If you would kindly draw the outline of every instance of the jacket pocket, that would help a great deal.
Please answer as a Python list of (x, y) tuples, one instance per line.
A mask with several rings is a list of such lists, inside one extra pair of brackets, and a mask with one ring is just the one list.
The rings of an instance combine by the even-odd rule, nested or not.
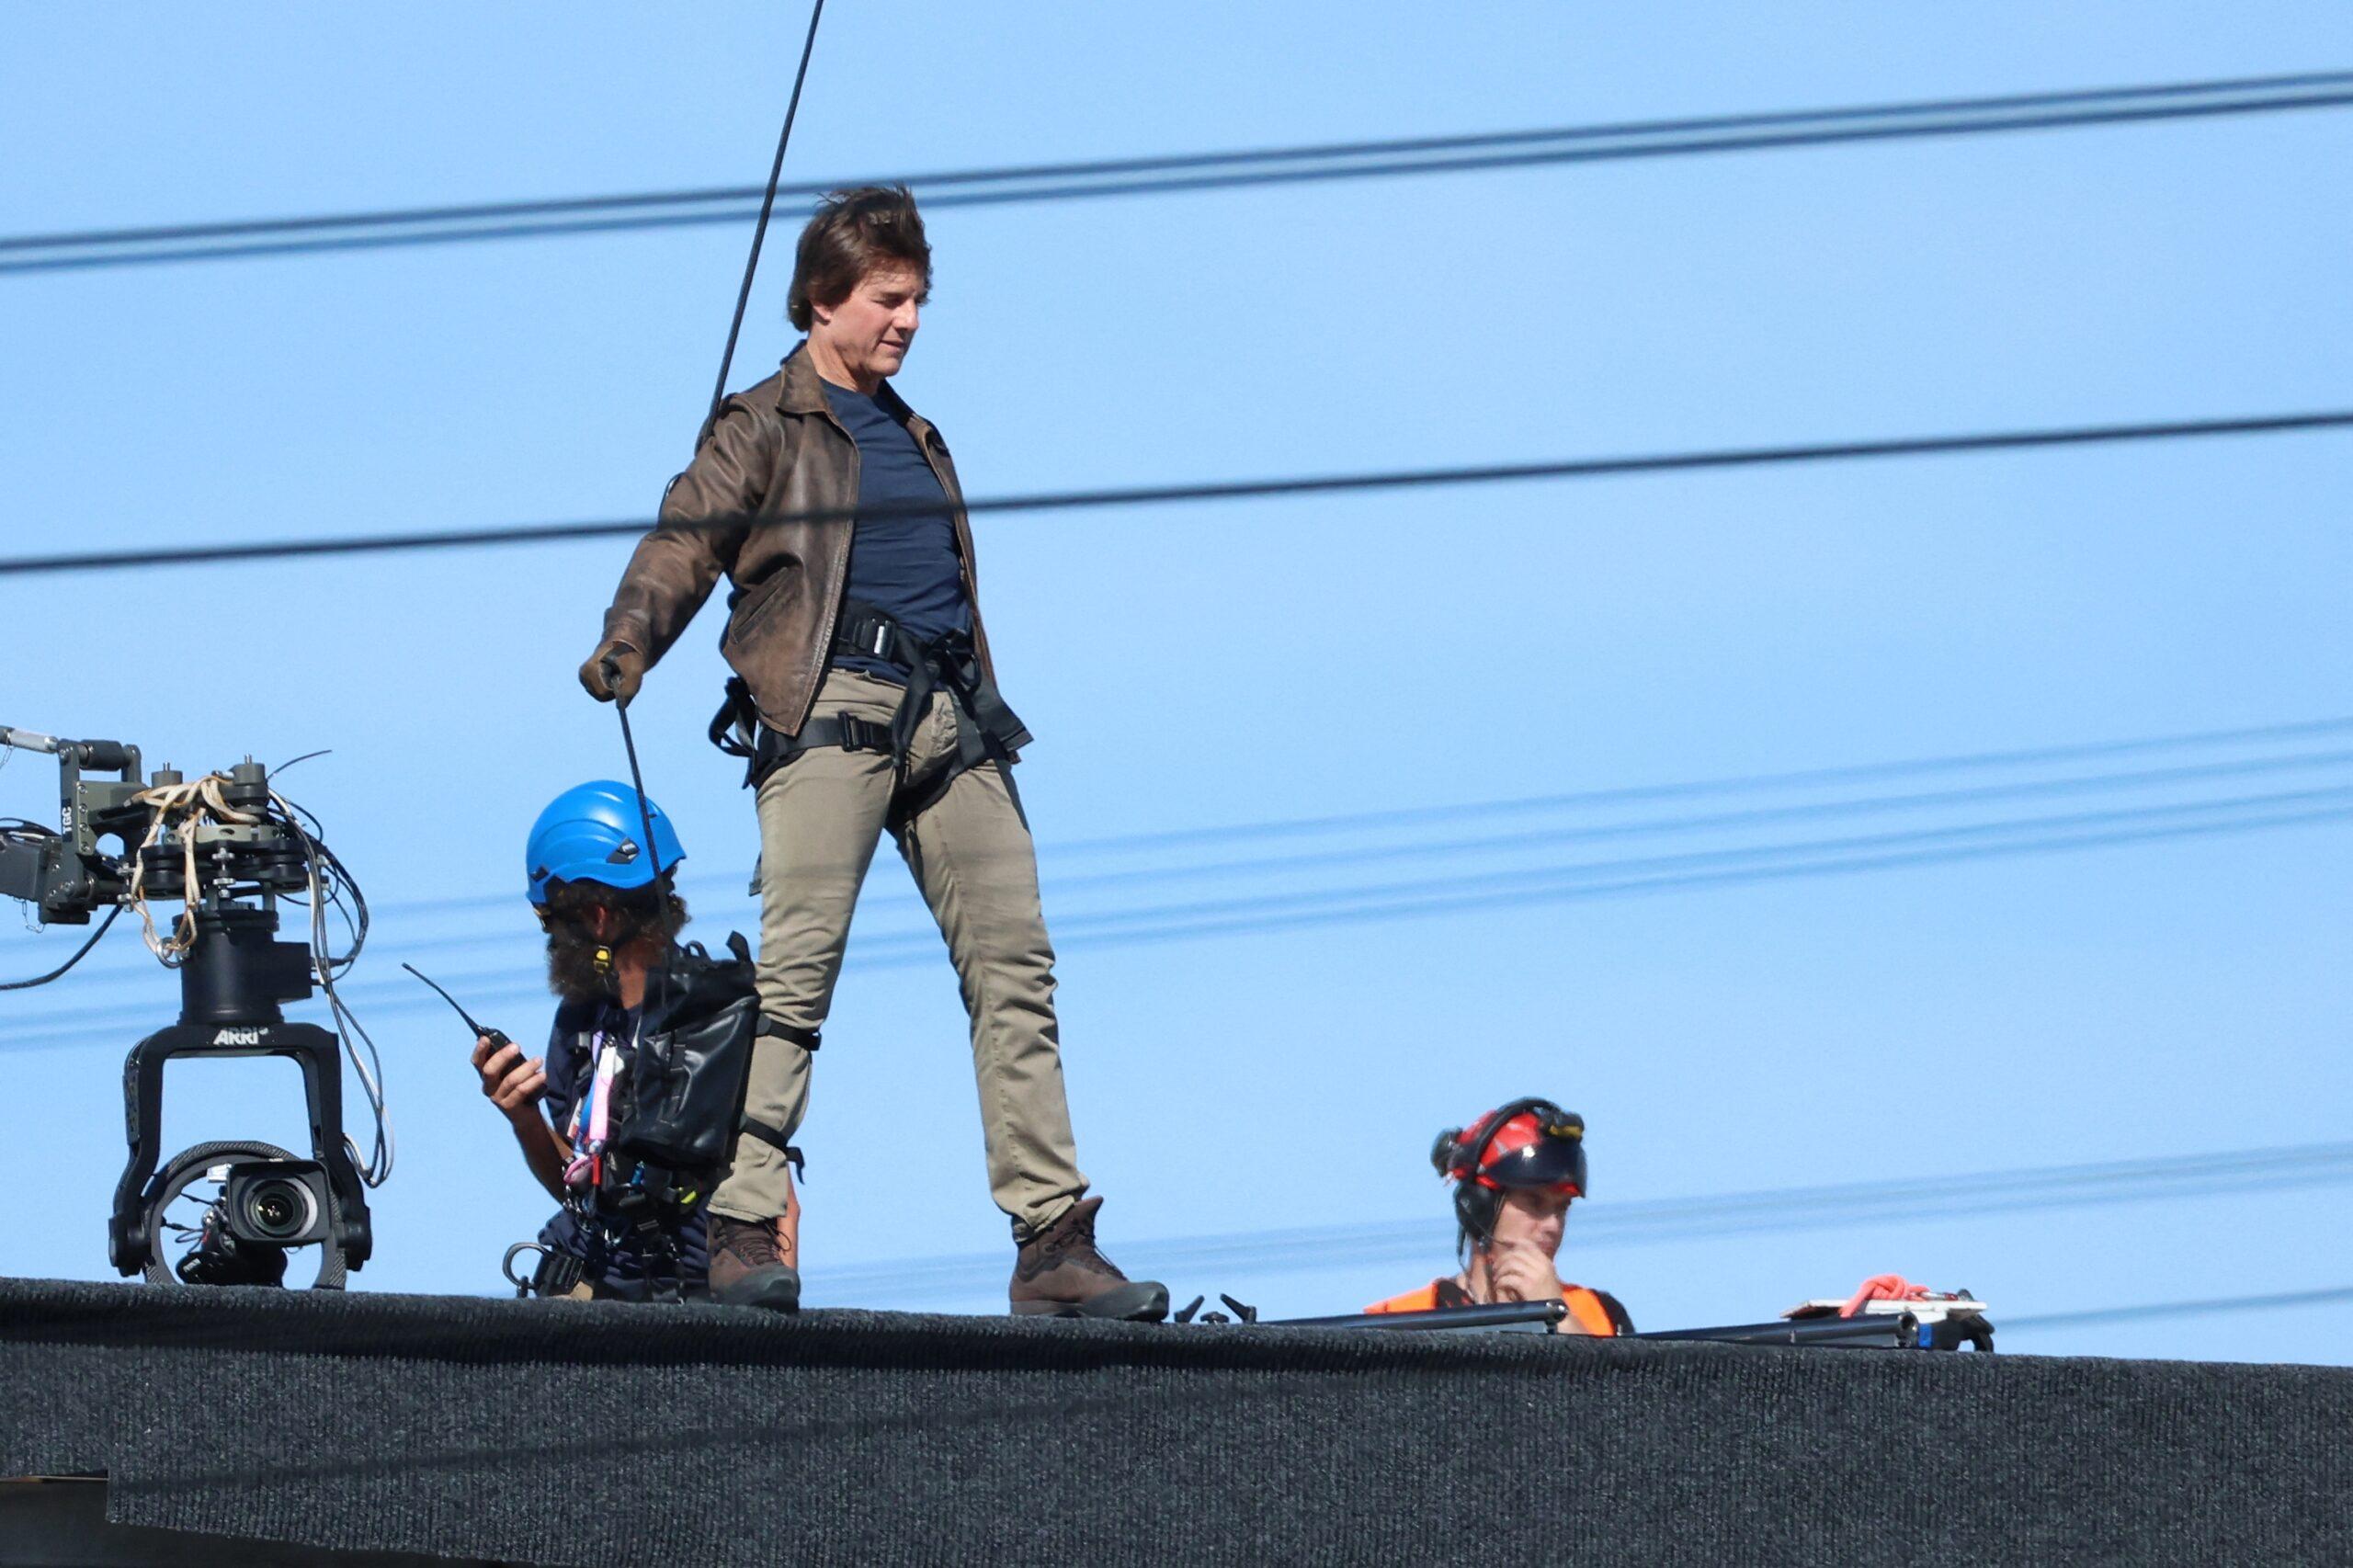
[(756, 640), (762, 626), (772, 619), (779, 604), (797, 592), (802, 574), (797, 566), (782, 566), (743, 596), (733, 606), (722, 641), (723, 650), (745, 649)]

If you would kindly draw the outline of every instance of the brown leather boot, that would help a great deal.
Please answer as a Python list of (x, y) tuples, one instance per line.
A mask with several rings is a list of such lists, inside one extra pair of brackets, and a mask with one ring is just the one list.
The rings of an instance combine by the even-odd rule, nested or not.
[(782, 1260), (772, 1221), (749, 1221), (711, 1213), (708, 1218), (709, 1287), (713, 1300), (723, 1304), (756, 1306), (788, 1312), (798, 1312), (801, 1284), (797, 1270)]
[(1103, 1199), (1090, 1197), (1076, 1203), (1043, 1231), (1019, 1245), (1009, 1289), (1011, 1310), (1017, 1315), (1083, 1316), (1154, 1322), (1164, 1319), (1169, 1307), (1165, 1285), (1153, 1281), (1130, 1281), (1095, 1245), (1095, 1220)]

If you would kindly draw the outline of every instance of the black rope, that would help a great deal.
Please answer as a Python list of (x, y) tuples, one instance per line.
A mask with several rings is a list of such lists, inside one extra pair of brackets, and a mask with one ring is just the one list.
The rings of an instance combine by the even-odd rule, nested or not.
[[(2121, 124), (2328, 108), (2353, 102), (2353, 73), (2332, 72), (1879, 105), (972, 169), (769, 187), (767, 195), (813, 196), (847, 184), (906, 183), (920, 192), (926, 208), (1024, 203), (1628, 159)], [(759, 187), (719, 187), (289, 217), (0, 236), (0, 274), (663, 229), (739, 222)]]
[(725, 387), (778, 190), (780, 175), (813, 51), (824, 0), (814, 0), (803, 49), (759, 212), (728, 334), (710, 409), (697, 440), (698, 449), (709, 437), (725, 397)]
[[(730, 324), (709, 412), (696, 444), (708, 439), (724, 402), (726, 383), (768, 226), (783, 165), (801, 96), (824, 1), (814, 0), (802, 50)], [(666, 903), (658, 846), (625, 699), (616, 697), (615, 705), (638, 807), (657, 909)], [(659, 967), (665, 994), (670, 968), (666, 956)]]
[[(636, 793), (646, 850), (653, 875), (651, 886), (654, 897), (658, 925), (666, 926), (667, 895), (663, 884), (664, 869), (660, 861), (651, 812), (651, 801), (646, 794), (625, 701), (616, 695), (614, 704), (620, 727), (632, 785)], [(667, 1001), (670, 967), (667, 940), (664, 941), (664, 954), (657, 967), (664, 1001)]]
[(47, 983), (60, 978), (69, 971), (90, 952), (106, 935), (122, 910), (119, 904), (109, 910), (104, 920), (85, 943), (61, 966), (45, 974), (28, 980), (0, 983), (0, 992), (28, 989)]
[[(1591, 459), (1039, 494), (968, 500), (968, 514), (1048, 511), (1535, 481), (1605, 477), (2236, 436), (2310, 432), (2353, 427), (2353, 409), (2307, 413), (1690, 451)], [(0, 559), (0, 576), (422, 550), (572, 541), (643, 535), (655, 522), (639, 517), (237, 544), (162, 547)], [(667, 527), (728, 528), (750, 523), (830, 522), (934, 514), (937, 504), (822, 508), (755, 516), (726, 515), (672, 521)]]

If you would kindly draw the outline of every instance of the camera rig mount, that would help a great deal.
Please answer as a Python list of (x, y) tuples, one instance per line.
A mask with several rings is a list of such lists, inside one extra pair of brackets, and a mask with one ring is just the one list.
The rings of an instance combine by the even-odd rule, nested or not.
[[(368, 928), (365, 898), (305, 813), (273, 790), (267, 768), (249, 758), (226, 771), (188, 778), (167, 767), (142, 779), (140, 748), (110, 741), (74, 741), (0, 726), (0, 746), (55, 755), (62, 773), (58, 830), (19, 820), (0, 825), (0, 893), (34, 905), (46, 924), (86, 924), (100, 908), (137, 913), (151, 949), (181, 977), (180, 1017), (131, 1047), (123, 1075), (128, 1156), (108, 1224), (110, 1259), (119, 1272), (165, 1280), (162, 1210), (197, 1178), (212, 1173), (224, 1182), (223, 1200), (208, 1216), (199, 1250), (243, 1245), (248, 1257), (297, 1245), (321, 1245), (320, 1287), (334, 1288), (369, 1258), (373, 1244), (365, 1189), (390, 1175), (392, 1149), (375, 1049), (335, 993), (335, 981), (357, 960)], [(160, 1163), (163, 1074), (169, 1060), (261, 1056), (290, 1057), (302, 1071), (312, 1149), (307, 1161), (259, 1145), (208, 1145)], [(344, 1131), (340, 1057), (347, 1051), (377, 1124), (373, 1155), (364, 1164)], [(321, 990), (346, 1038), (315, 1024), (287, 1021), (281, 1006), (309, 997)], [(310, 942), (278, 940), (280, 899), (308, 903)], [(326, 916), (338, 908), (350, 933), (347, 951), (334, 952)], [(153, 905), (168, 900), (181, 906), (159, 933)], [(251, 1273), (231, 1276), (215, 1268), (210, 1278), (273, 1283)], [(256, 1155), (230, 1164), (203, 1157), (233, 1150)], [(207, 1271), (182, 1267), (182, 1277), (200, 1281)]]

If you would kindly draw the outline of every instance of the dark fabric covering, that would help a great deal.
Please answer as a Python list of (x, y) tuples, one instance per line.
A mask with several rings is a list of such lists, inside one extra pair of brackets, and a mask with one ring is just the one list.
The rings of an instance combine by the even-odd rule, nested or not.
[[(1481, 1561), (1822, 1562), (2353, 1561), (2353, 1370), (2328, 1369), (1649, 1344), (1631, 1341), (1102, 1324), (815, 1311), (790, 1320), (734, 1309), (0, 1281), (0, 1473), (108, 1469), (111, 1517), (124, 1523), (280, 1540), (557, 1562), (1165, 1562)], [(1493, 1438), (1498, 1426), (1563, 1434), (1553, 1464)]]
[(102, 1481), (0, 1481), (0, 1562), (11, 1568), (457, 1568), (467, 1562), (497, 1568), (490, 1560), (458, 1559), (439, 1554), (343, 1551), (306, 1544), (277, 1543), (109, 1523), (106, 1517), (108, 1488)]

